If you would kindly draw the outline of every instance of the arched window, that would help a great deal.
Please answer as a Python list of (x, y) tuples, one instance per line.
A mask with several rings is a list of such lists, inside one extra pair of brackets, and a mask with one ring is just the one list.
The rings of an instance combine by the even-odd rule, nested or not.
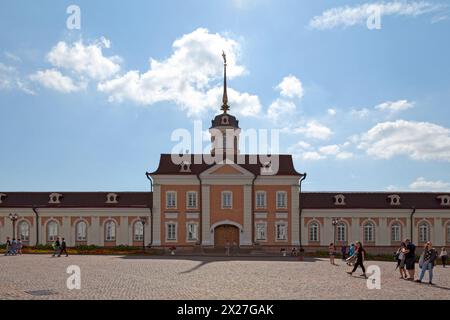
[(110, 220), (106, 222), (105, 227), (105, 241), (115, 241), (116, 239), (116, 225), (114, 221)]
[(309, 241), (314, 242), (318, 242), (319, 240), (319, 226), (316, 222), (312, 222), (309, 227)]
[(144, 226), (142, 222), (143, 221), (136, 221), (134, 224), (134, 240), (137, 241), (143, 241), (144, 239)]
[(375, 240), (375, 227), (373, 223), (371, 222), (366, 222), (364, 225), (363, 229), (364, 237), (364, 241), (365, 243), (370, 242), (374, 242)]
[(79, 221), (76, 226), (76, 241), (86, 241), (87, 239), (87, 225), (85, 221)]
[(346, 236), (346, 224), (341, 222), (337, 226), (337, 241), (342, 242), (343, 242), (347, 241)]
[(29, 241), (30, 232), (30, 228), (28, 222), (25, 221), (21, 221), (18, 225), (18, 238), (22, 240), (23, 241)]
[(425, 242), (429, 241), (430, 237), (429, 227), (428, 223), (424, 222), (419, 225), (419, 242)]
[(448, 223), (446, 229), (447, 233), (446, 238), (447, 236), (447, 243), (450, 243), (450, 223)]
[(401, 227), (399, 223), (393, 223), (391, 227), (391, 242), (400, 242), (401, 240)]
[(47, 225), (47, 240), (50, 242), (52, 242), (56, 240), (58, 235), (58, 225), (56, 221), (50, 221)]

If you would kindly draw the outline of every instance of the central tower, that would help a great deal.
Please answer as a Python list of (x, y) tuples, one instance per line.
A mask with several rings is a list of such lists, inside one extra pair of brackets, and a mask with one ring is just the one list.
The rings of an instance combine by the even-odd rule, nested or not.
[(227, 112), (231, 109), (228, 105), (227, 84), (227, 77), (226, 73), (227, 65), (226, 54), (223, 52), (222, 56), (224, 61), (224, 80), (222, 104), (221, 108), (222, 114), (217, 115), (212, 121), (212, 125), (209, 129), (211, 136), (211, 153), (213, 156), (217, 154), (228, 155), (235, 155), (239, 154), (239, 137), (240, 133), (239, 122), (235, 117)]

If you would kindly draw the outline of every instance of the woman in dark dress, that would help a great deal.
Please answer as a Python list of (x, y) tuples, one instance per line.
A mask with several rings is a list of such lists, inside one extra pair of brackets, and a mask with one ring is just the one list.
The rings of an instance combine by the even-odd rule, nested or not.
[(365, 251), (361, 243), (361, 242), (358, 241), (356, 244), (356, 248), (357, 260), (352, 271), (347, 273), (351, 275), (355, 272), (358, 266), (360, 266), (363, 272), (364, 273), (360, 276), (364, 276), (367, 280), (367, 277), (364, 265), (365, 255)]

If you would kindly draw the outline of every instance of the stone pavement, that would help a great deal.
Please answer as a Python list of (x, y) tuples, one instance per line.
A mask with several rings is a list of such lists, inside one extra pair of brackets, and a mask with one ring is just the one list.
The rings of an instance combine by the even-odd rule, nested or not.
[[(304, 261), (298, 261), (290, 257), (217, 257), (173, 256), (165, 257), (105, 256), (80, 255), (67, 257), (52, 258), (48, 255), (27, 255), (7, 257), (1, 255), (0, 260), (0, 299), (450, 299), (450, 268), (435, 267), (434, 286), (401, 280), (393, 262), (366, 261), (366, 266), (376, 264), (381, 268), (381, 290), (367, 290), (366, 280), (359, 276), (360, 270), (352, 277), (345, 273), (350, 269), (341, 261), (337, 261), (338, 266), (333, 266), (325, 259), (308, 259)], [(78, 265), (81, 269), (81, 290), (69, 290), (65, 284), (70, 275), (65, 272), (69, 265)]]

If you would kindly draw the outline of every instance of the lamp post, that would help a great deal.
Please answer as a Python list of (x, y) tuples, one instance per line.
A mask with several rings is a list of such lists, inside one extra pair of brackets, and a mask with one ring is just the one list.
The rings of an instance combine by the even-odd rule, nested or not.
[(335, 240), (336, 227), (340, 221), (342, 219), (340, 218), (334, 218), (332, 219), (333, 231), (333, 244), (335, 247), (335, 242), (336, 238)]
[(147, 217), (140, 217), (140, 220), (142, 224), (143, 228), (143, 238), (142, 242), (144, 243), (142, 243), (143, 249), (143, 253), (145, 253), (145, 225), (147, 221)]
[(15, 231), (16, 227), (15, 229), (16, 222), (19, 218), (20, 217), (16, 214), (18, 213), (10, 213), (8, 217), (10, 217), (8, 218), (12, 221), (13, 227), (13, 239), (15, 239)]

